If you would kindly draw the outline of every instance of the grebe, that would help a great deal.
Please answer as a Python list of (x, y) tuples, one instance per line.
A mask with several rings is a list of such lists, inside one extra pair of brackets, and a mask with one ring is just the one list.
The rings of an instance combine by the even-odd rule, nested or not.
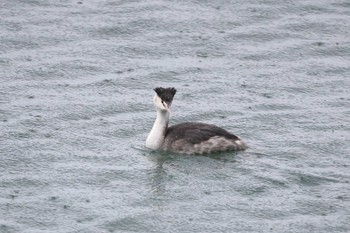
[(153, 126), (146, 140), (146, 147), (155, 150), (162, 150), (185, 154), (202, 154), (216, 152), (220, 152), (232, 150), (245, 150), (247, 147), (245, 143), (238, 137), (217, 126), (209, 124), (189, 122), (175, 125), (168, 128), (168, 126), (170, 115), (170, 107), (173, 99), (176, 92), (176, 88), (166, 88), (158, 87), (154, 89), (156, 93), (153, 99), (154, 105), (157, 112), (157, 116)]

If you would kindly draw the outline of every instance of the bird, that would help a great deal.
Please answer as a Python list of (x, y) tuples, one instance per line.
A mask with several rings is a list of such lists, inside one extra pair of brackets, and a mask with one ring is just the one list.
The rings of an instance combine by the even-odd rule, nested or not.
[(211, 124), (196, 122), (187, 122), (178, 124), (168, 127), (170, 118), (171, 111), (170, 108), (174, 97), (177, 91), (174, 87), (163, 88), (163, 87), (154, 88), (155, 94), (153, 98), (153, 103), (157, 113), (155, 121), (150, 132), (147, 137), (145, 145), (148, 149), (159, 151), (167, 151), (182, 154), (205, 154), (229, 151), (240, 151), (244, 150), (248, 147), (240, 138), (220, 127)]

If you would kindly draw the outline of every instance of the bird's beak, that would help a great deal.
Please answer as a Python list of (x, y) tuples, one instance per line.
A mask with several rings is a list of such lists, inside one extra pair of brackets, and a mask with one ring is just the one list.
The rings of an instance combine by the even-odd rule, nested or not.
[(171, 108), (171, 102), (164, 102), (164, 106), (165, 108), (169, 113), (169, 115), (171, 115), (171, 111), (170, 106)]

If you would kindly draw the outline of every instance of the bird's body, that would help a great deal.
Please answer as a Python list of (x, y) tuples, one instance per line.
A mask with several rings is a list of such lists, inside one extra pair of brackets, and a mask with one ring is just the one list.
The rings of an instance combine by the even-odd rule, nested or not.
[(188, 122), (175, 125), (168, 127), (170, 115), (169, 107), (176, 92), (175, 88), (155, 88), (156, 94), (154, 98), (154, 103), (157, 110), (157, 117), (151, 131), (146, 140), (146, 147), (155, 150), (161, 150), (170, 151), (183, 154), (202, 154), (216, 152), (244, 150), (246, 147), (245, 143), (238, 137), (219, 127), (214, 125), (202, 123)]

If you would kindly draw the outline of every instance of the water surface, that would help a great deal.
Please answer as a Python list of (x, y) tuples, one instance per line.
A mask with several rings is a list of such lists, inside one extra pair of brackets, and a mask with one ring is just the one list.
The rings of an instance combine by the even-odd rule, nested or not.
[[(350, 232), (350, 146), (350, 4), (344, 0), (300, 1), (162, 1), (110, 1), (84, 0), (40, 1), (2, 0), (0, 7), (0, 232), (215, 232)], [(153, 88), (158, 86), (175, 86), (178, 91), (174, 100), (171, 124), (187, 121), (198, 121), (217, 124), (242, 137), (250, 147), (247, 151), (206, 156), (189, 156), (152, 152), (144, 148), (144, 142), (156, 116), (152, 104)]]

